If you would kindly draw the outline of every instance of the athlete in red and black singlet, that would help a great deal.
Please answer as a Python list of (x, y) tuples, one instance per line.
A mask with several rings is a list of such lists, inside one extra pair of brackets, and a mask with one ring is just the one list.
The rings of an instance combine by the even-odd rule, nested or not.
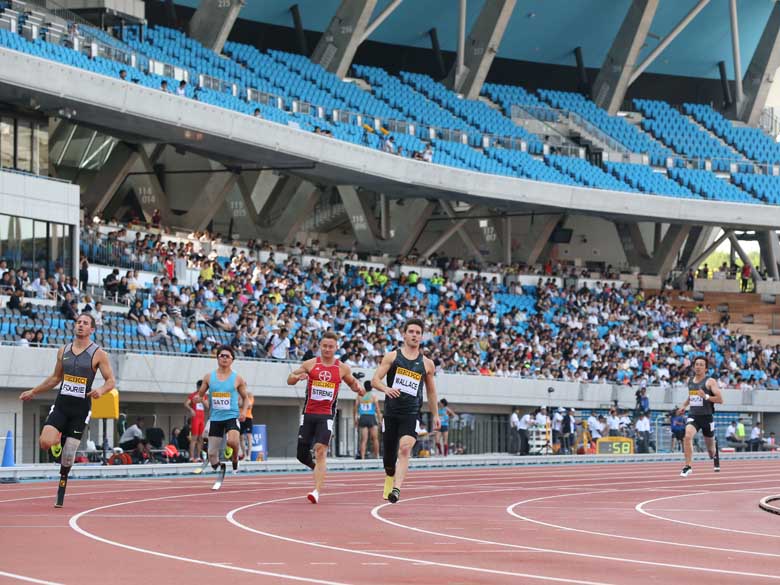
[(332, 418), (335, 415), (339, 388), (341, 384), (340, 369), (340, 361), (336, 359), (333, 365), (324, 365), (318, 356), (315, 365), (308, 374), (307, 391), (303, 412), (304, 415), (324, 415)]

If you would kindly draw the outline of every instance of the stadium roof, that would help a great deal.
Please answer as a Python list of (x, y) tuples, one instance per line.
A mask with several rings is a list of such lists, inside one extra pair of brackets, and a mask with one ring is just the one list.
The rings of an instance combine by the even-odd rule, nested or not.
[[(587, 67), (600, 68), (632, 0), (519, 0), (502, 41), (498, 57), (559, 65), (574, 65), (573, 50), (580, 45)], [(696, 77), (718, 78), (717, 62), (726, 61), (729, 78), (734, 78), (729, 15), (729, 0), (711, 0), (688, 26), (648, 68), (648, 72)], [(371, 36), (369, 40), (408, 46), (430, 48), (429, 30), (436, 27), (442, 50), (455, 51), (457, 42), (458, 0), (405, 0)], [(738, 11), (742, 72), (746, 71), (775, 0), (743, 0), (738, 2)], [(661, 0), (640, 58), (644, 58), (696, 4), (698, 0)], [(240, 15), (241, 18), (288, 27), (293, 26), (290, 8), (294, 0), (248, 0)], [(321, 32), (326, 29), (341, 0), (299, 0), (298, 4), (305, 29)], [(467, 31), (477, 18), (486, 0), (467, 0)], [(201, 0), (177, 0), (178, 4), (197, 8)], [(380, 13), (392, 0), (379, 0), (374, 16)]]

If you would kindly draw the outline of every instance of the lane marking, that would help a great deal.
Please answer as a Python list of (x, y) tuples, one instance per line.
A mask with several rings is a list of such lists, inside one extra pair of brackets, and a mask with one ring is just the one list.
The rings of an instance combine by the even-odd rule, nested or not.
[[(494, 546), (504, 546), (517, 549), (543, 553), (550, 553), (583, 558), (588, 558), (626, 563), (703, 572), (721, 574), (732, 574), (741, 576), (760, 577), (775, 580), (780, 580), (780, 576), (758, 573), (734, 571), (687, 565), (681, 565), (665, 562), (659, 562), (587, 553), (580, 553), (556, 549), (551, 549), (499, 542), (449, 534), (415, 527), (402, 524), (386, 519), (379, 514), (379, 510), (395, 504), (386, 503), (379, 505), (372, 509), (371, 513), (373, 517), (380, 521), (399, 528), (432, 536), (437, 536)], [(430, 498), (459, 496), (485, 493), (484, 491), (449, 493), (413, 497), (403, 501), (431, 499)], [(623, 492), (625, 488), (606, 490), (604, 492)]]
[[(574, 583), (584, 585), (608, 585), (603, 582), (597, 582), (578, 579), (571, 579), (538, 574), (524, 573), (449, 563), (429, 561), (422, 559), (358, 550), (349, 549), (330, 545), (323, 545), (304, 540), (284, 536), (259, 530), (243, 524), (235, 519), (236, 514), (254, 507), (288, 501), (295, 498), (283, 498), (279, 499), (253, 503), (232, 510), (226, 515), (226, 519), (232, 524), (246, 531), (277, 540), (340, 552), (406, 562), (422, 566), (442, 567), (467, 571), (522, 578), (563, 583)], [(331, 496), (340, 495), (348, 495), (361, 492), (345, 492), (337, 494), (330, 494)], [(502, 488), (498, 491), (516, 490), (516, 488)], [(456, 492), (461, 495), (464, 492)]]
[(3, 576), (22, 581), (44, 585), (63, 585), (63, 584), (51, 581), (43, 580), (21, 575), (3, 571), (0, 571), (0, 576)]
[[(712, 526), (660, 516), (645, 510), (645, 506), (654, 502), (661, 501), (669, 499), (692, 496), (710, 493), (711, 492), (700, 492), (689, 494), (680, 494), (647, 500), (639, 503), (635, 506), (635, 510), (641, 514), (663, 521), (707, 529), (733, 533), (751, 535), (772, 538), (780, 538), (780, 534), (774, 533), (774, 534)], [(746, 490), (729, 490), (729, 492), (740, 492)], [(768, 487), (764, 489), (778, 489), (775, 487)], [(775, 557), (780, 555), (771, 555)]]
[[(633, 536), (575, 528), (543, 521), (525, 516), (514, 509), (526, 503), (575, 496), (587, 496), (602, 493), (610, 493), (614, 490), (601, 490), (596, 491), (582, 492), (578, 494), (561, 494), (523, 500), (510, 505), (506, 509), (508, 514), (526, 522), (551, 528), (577, 533), (657, 544), (667, 545), (676, 548), (681, 547), (697, 549), (771, 557), (780, 557), (780, 554), (702, 545)], [(719, 490), (699, 493), (713, 494), (739, 492), (744, 490)], [(637, 489), (624, 489), (623, 492), (638, 491)]]

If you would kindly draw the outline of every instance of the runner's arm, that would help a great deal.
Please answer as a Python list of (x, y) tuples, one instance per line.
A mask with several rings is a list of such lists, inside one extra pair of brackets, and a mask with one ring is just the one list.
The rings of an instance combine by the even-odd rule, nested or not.
[(681, 407), (677, 410), (677, 414), (680, 415), (684, 414), (687, 410), (689, 405), (690, 400), (688, 397)]
[(372, 387), (383, 392), (388, 396), (392, 398), (396, 398), (401, 395), (399, 390), (388, 386), (381, 380), (386, 376), (396, 357), (396, 350), (388, 353), (384, 356), (371, 381)]
[(383, 416), (382, 415), (380, 406), (378, 398), (375, 394), (372, 398), (373, 398), (373, 402), (375, 406), (375, 410), (378, 424), (381, 425), (382, 423)]
[(97, 365), (100, 372), (104, 379), (104, 384), (98, 388), (93, 388), (89, 396), (93, 398), (98, 398), (107, 392), (115, 388), (116, 382), (107, 353), (103, 349), (98, 349), (95, 355), (97, 358)]
[(310, 365), (311, 360), (307, 360), (301, 364), (298, 368), (289, 374), (287, 378), (287, 384), (292, 386), (296, 384), (300, 381), (308, 378), (308, 374), (311, 368)]
[(721, 390), (716, 380), (711, 377), (707, 382), (707, 386), (714, 394), (704, 399), (715, 404), (723, 404), (723, 398)]
[(433, 431), (439, 431), (441, 427), (441, 423), (437, 408), (438, 402), (434, 378), (435, 372), (435, 366), (430, 358), (424, 358), (424, 362), (426, 371), (425, 378), (425, 384), (427, 393), (429, 409), (433, 422)]
[[(248, 401), (248, 392), (246, 383), (244, 379), (240, 376), (238, 376), (236, 382), (236, 388), (240, 396), (242, 401), (242, 405)], [(246, 419), (246, 413), (243, 406), (239, 412), (239, 421), (242, 422)]]
[(365, 390), (355, 377), (352, 375), (350, 367), (347, 365), (342, 363), (340, 366), (340, 372), (342, 380), (355, 392), (360, 396), (362, 396), (365, 394)]
[(24, 401), (32, 399), (35, 395), (52, 389), (62, 382), (64, 373), (62, 363), (62, 359), (64, 352), (64, 347), (59, 349), (53, 373), (37, 386), (31, 389), (21, 393), (19, 398)]
[[(205, 395), (209, 388), (209, 384), (210, 374), (205, 374), (200, 387), (198, 391), (198, 397), (202, 402)], [(204, 404), (205, 406), (205, 401)]]
[[(191, 416), (195, 416), (195, 411), (191, 406), (190, 401), (191, 403), (191, 400), (188, 395), (183, 404)], [(193, 399), (195, 398), (194, 396)]]

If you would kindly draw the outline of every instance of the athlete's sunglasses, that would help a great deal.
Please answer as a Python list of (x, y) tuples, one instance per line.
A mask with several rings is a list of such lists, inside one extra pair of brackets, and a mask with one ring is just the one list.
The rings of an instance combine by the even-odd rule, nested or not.
[(228, 358), (232, 359), (233, 356), (230, 354), (220, 354), (219, 353), (218, 358)]

